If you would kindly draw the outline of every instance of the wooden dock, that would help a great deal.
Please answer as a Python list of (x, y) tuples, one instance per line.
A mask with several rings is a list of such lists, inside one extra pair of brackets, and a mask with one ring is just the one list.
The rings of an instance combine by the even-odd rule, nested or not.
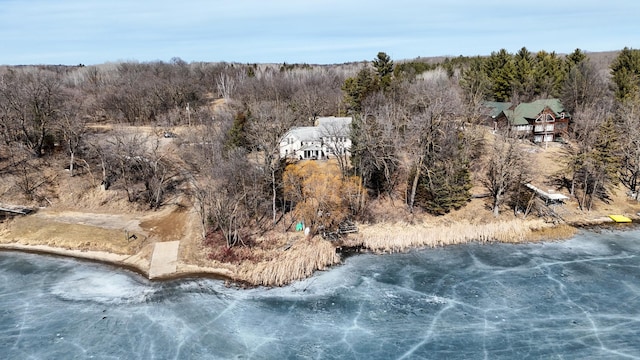
[(0, 212), (22, 215), (26, 215), (31, 213), (34, 212), (34, 209), (28, 207), (15, 205), (0, 204)]

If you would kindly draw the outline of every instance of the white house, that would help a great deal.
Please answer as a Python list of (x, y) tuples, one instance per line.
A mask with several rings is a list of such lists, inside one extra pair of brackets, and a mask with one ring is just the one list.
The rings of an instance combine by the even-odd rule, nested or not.
[(309, 127), (299, 127), (289, 130), (282, 139), (280, 145), (280, 153), (281, 157), (299, 160), (310, 159), (326, 159), (331, 157), (348, 155), (351, 145), (350, 134), (352, 117), (321, 117), (316, 120), (315, 126)]

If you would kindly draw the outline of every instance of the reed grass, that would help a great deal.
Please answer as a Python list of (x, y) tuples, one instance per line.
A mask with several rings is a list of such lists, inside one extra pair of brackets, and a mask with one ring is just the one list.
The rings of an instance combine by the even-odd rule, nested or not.
[(527, 240), (532, 241), (557, 240), (567, 239), (573, 236), (578, 232), (578, 228), (564, 223), (553, 226), (540, 228), (533, 231), (527, 236)]
[(385, 253), (401, 252), (418, 247), (435, 247), (473, 242), (502, 242), (513, 243), (529, 241), (533, 232), (554, 226), (541, 220), (522, 221), (517, 220), (503, 221), (485, 224), (473, 224), (466, 222), (455, 222), (445, 225), (429, 226), (408, 226), (396, 225), (389, 227), (372, 227), (361, 229), (361, 237), (364, 246), (374, 252)]
[(270, 286), (282, 286), (290, 283), (293, 281), (309, 277), (317, 270), (324, 270), (331, 266), (340, 262), (340, 257), (336, 254), (336, 250), (333, 244), (318, 237), (310, 239), (300, 239), (287, 250), (282, 251), (279, 255), (272, 258), (270, 260), (257, 263), (250, 263), (244, 264), (239, 268), (237, 273), (239, 280), (255, 285)]

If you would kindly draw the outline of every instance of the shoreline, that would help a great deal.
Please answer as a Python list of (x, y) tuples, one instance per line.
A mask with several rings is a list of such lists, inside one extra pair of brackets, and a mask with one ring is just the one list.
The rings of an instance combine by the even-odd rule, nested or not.
[[(104, 251), (71, 249), (55, 247), (47, 245), (28, 245), (17, 243), (2, 243), (0, 247), (0, 251), (29, 253), (47, 256), (56, 256), (103, 264), (131, 271), (153, 282), (195, 278), (204, 278), (225, 281), (225, 283), (232, 283), (240, 287), (255, 287), (262, 286), (269, 287), (287, 285), (299, 279), (293, 279), (284, 284), (272, 285), (253, 283), (232, 270), (221, 268), (204, 267), (177, 261), (175, 271), (171, 273), (150, 277), (151, 261), (143, 257), (139, 253), (132, 255), (122, 255)], [(536, 238), (529, 236), (513, 239), (506, 239), (497, 237), (493, 239), (479, 236), (475, 239), (466, 239), (462, 241), (455, 239), (440, 239), (434, 244), (424, 243), (401, 247), (394, 244), (385, 250), (373, 248), (357, 240), (351, 244), (344, 244), (334, 247), (341, 258), (338, 263), (329, 266), (328, 268), (338, 265), (347, 256), (354, 256), (361, 253), (372, 253), (377, 254), (394, 253), (468, 243), (525, 243), (545, 241), (555, 241), (574, 236), (575, 232), (568, 236)], [(600, 217), (597, 221), (584, 221), (549, 225), (543, 228), (531, 228), (527, 234), (531, 235), (541, 229), (553, 232), (560, 225), (578, 230), (583, 229), (589, 230), (602, 227), (611, 228), (615, 226), (622, 225), (619, 230), (634, 228), (636, 223), (626, 224), (618, 224)], [(325, 270), (317, 267), (312, 273)], [(470, 224), (466, 224), (466, 230), (473, 231), (468, 228)], [(522, 222), (530, 225), (531, 221)], [(409, 229), (414, 232), (420, 229)], [(391, 234), (382, 234), (383, 237)], [(366, 235), (360, 234), (360, 238)]]
[[(131, 255), (120, 255), (104, 251), (84, 250), (69, 249), (54, 247), (46, 245), (27, 245), (16, 243), (0, 244), (0, 252), (13, 252), (34, 254), (38, 255), (68, 258), (84, 261), (112, 266), (116, 268), (125, 269), (137, 274), (152, 282), (159, 281), (166, 281), (189, 278), (207, 278), (234, 282), (238, 281), (228, 274), (229, 270), (223, 269), (199, 267), (191, 271), (187, 271), (180, 269), (174, 273), (153, 277), (149, 277), (149, 270), (150, 264), (147, 260), (140, 257), (139, 254)], [(183, 265), (181, 266), (192, 266), (194, 265)]]

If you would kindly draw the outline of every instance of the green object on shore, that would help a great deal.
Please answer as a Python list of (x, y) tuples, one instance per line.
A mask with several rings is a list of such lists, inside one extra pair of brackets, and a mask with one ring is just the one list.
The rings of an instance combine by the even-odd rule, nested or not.
[(296, 231), (303, 231), (304, 227), (304, 223), (302, 222), (298, 222), (296, 225)]

